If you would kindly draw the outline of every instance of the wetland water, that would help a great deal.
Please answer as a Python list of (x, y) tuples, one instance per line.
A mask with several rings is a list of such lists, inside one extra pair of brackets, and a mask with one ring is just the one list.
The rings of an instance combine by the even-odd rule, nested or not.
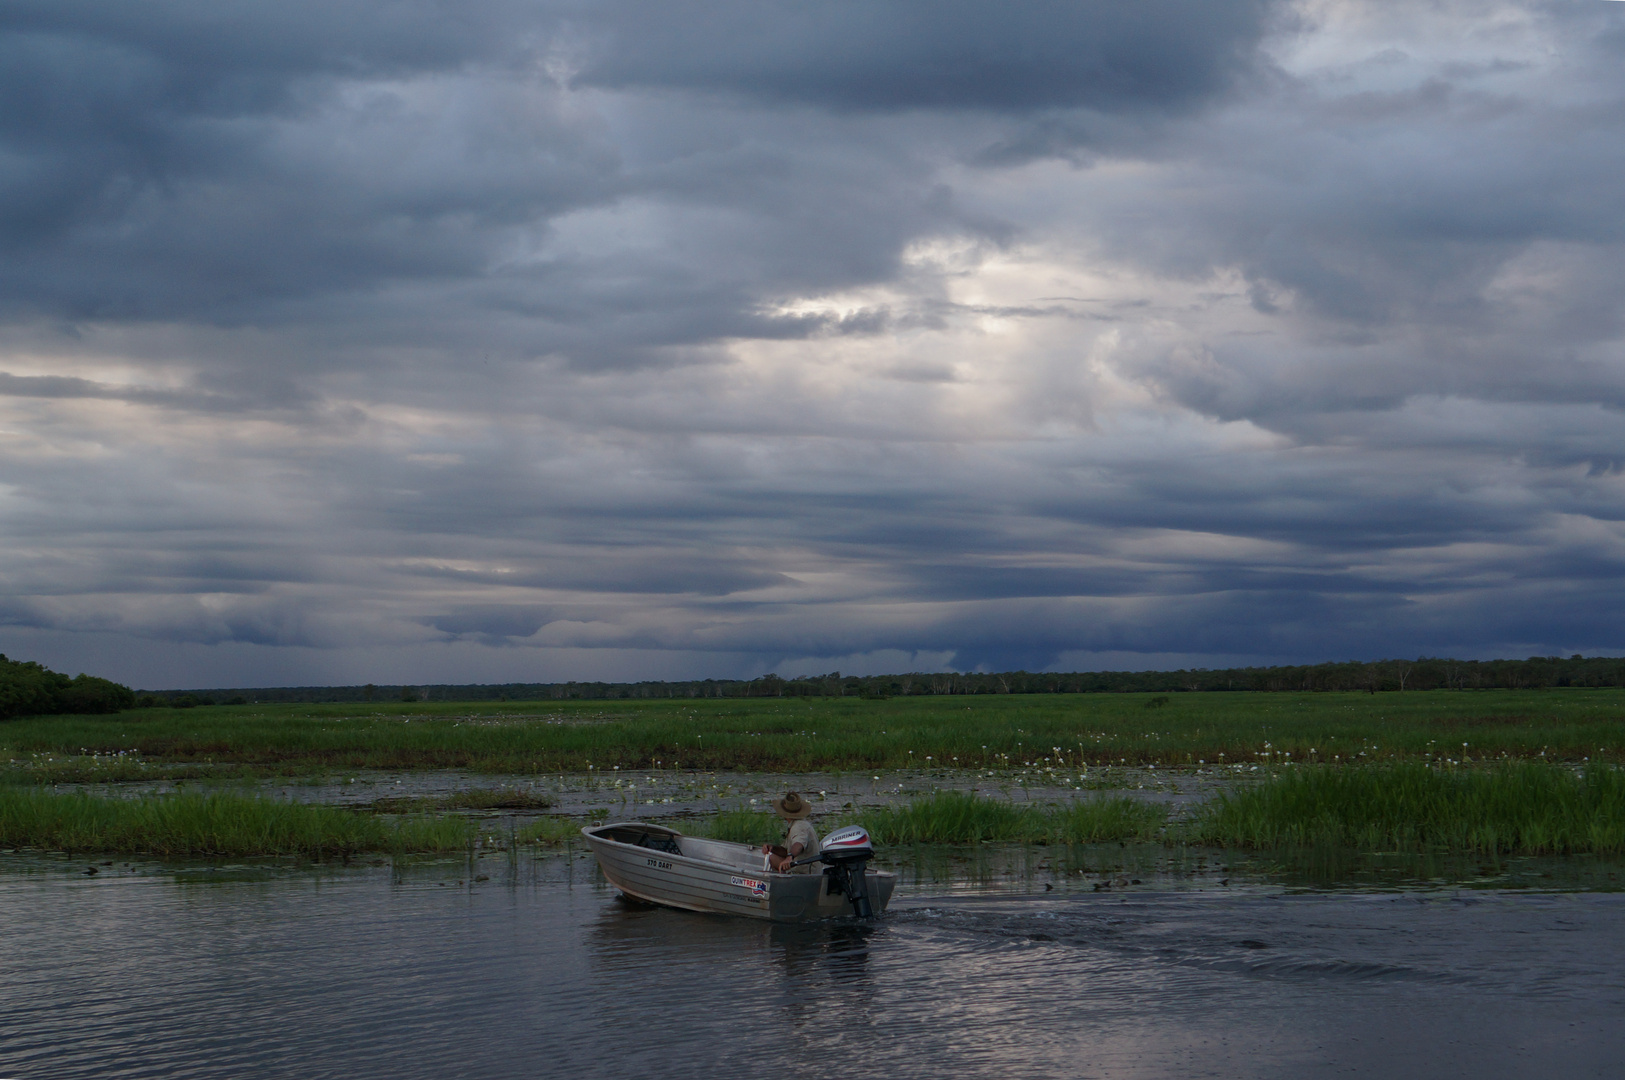
[(1207, 878), (1146, 877), (1141, 887), (1026, 892), (908, 878), (890, 914), (874, 926), (775, 926), (627, 905), (580, 856), (320, 869), (168, 868), (120, 861), (87, 877), (87, 860), (7, 857), (0, 875), (0, 1077), (829, 1077), (833, 1075), (908, 1077), (1615, 1077), (1625, 1072), (1625, 893), (1439, 889), (1294, 891), (1263, 885), (1215, 888)]

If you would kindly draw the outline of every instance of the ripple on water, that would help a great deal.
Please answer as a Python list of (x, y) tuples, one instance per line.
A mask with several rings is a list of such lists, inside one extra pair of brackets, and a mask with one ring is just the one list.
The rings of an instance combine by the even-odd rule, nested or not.
[(1028, 1076), (1307, 1075), (1319, 1070), (1403, 1076), (1609, 1075), (1625, 1058), (1625, 991), (1611, 965), (1625, 950), (1625, 905), (1618, 896), (1486, 896), (1471, 904), (1440, 897), (1171, 894), (906, 898), (876, 925), (775, 926), (627, 904), (583, 873), (570, 879), (458, 886), (380, 869), (336, 873), (111, 877), (0, 874), (0, 1076), (392, 1076), (402, 1077), (828, 1075), (844, 1061), (893, 1077)]

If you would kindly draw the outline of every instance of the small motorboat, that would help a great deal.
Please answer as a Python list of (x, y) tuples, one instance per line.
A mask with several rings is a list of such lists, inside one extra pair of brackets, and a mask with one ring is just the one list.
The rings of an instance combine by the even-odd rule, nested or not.
[(582, 832), (606, 878), (625, 895), (638, 900), (681, 909), (784, 921), (817, 919), (849, 915), (865, 919), (885, 910), (896, 884), (895, 874), (866, 868), (874, 850), (865, 829), (856, 825), (836, 830), (821, 842), (821, 852), (796, 864), (822, 864), (822, 872), (782, 873), (768, 870), (762, 850), (749, 845), (686, 835), (664, 826), (634, 822), (587, 826)]

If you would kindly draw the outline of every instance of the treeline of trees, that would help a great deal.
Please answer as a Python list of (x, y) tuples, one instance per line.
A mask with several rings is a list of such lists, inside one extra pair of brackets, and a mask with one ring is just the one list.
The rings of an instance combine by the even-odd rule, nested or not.
[(48, 715), (74, 713), (109, 713), (132, 707), (137, 697), (130, 688), (104, 679), (82, 674), (72, 678), (49, 669), (36, 662), (13, 661), (0, 654), (0, 720), (25, 715)]
[(1403, 691), (1625, 686), (1625, 658), (1533, 657), (1526, 660), (1463, 661), (1439, 658), (1285, 666), (1165, 671), (1056, 673), (919, 673), (877, 676), (844, 676), (838, 672), (787, 680), (771, 674), (752, 680), (651, 681), (632, 683), (585, 682), (399, 686), (385, 685), (172, 691), (142, 696), (143, 703), (187, 705), (256, 702), (333, 702), (650, 699), (669, 698), (852, 697), (878, 698), (940, 695), (1229, 691)]

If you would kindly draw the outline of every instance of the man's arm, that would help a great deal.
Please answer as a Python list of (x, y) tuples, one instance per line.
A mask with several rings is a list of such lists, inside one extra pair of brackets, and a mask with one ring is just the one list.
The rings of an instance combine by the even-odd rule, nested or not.
[(782, 872), (789, 870), (794, 860), (805, 852), (805, 845), (799, 841), (790, 845), (788, 855), (774, 865), (774, 869)]

